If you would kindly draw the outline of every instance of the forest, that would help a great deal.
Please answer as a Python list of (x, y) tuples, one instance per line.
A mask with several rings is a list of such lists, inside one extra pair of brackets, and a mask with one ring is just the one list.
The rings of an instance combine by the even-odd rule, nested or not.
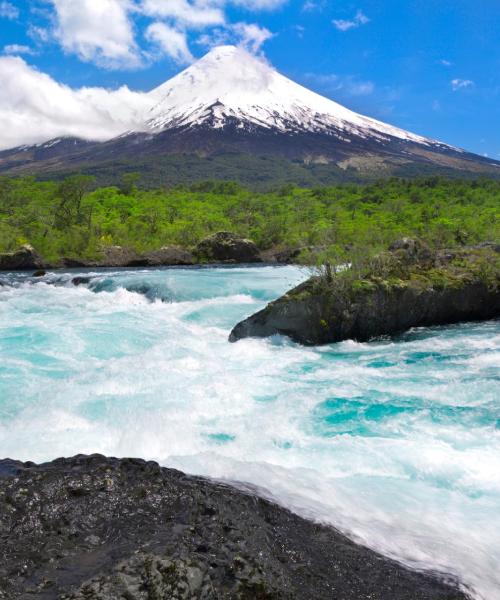
[(12, 251), (24, 243), (31, 243), (47, 261), (55, 261), (64, 256), (91, 259), (97, 257), (104, 246), (117, 245), (129, 247), (142, 252), (170, 245), (191, 248), (208, 235), (217, 231), (231, 231), (254, 240), (261, 250), (315, 246), (324, 247), (340, 254), (354, 248), (377, 250), (404, 236), (416, 236), (435, 248), (472, 244), (487, 240), (498, 241), (500, 237), (500, 180), (449, 180), (438, 176), (416, 179), (388, 179), (364, 185), (346, 183), (323, 187), (307, 188), (285, 185), (268, 192), (254, 192), (237, 183), (214, 181), (149, 190), (140, 188), (140, 175), (129, 173), (123, 176), (119, 186), (97, 187), (92, 176), (75, 175), (61, 181), (38, 181), (33, 178), (0, 178), (0, 252)]

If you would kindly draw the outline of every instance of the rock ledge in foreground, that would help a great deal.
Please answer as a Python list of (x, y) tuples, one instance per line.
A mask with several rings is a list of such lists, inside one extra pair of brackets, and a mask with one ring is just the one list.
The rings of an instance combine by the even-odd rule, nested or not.
[(96, 455), (61, 459), (41, 466), (5, 460), (0, 465), (0, 598), (19, 600), (27, 598), (63, 600), (306, 600), (465, 600), (465, 594), (434, 576), (413, 572), (349, 540), (333, 529), (307, 521), (257, 496), (217, 483), (161, 468), (155, 463), (129, 459), (119, 460)]
[(277, 334), (284, 335), (299, 343), (307, 345), (319, 345), (351, 339), (363, 342), (380, 336), (397, 334), (413, 327), (445, 325), (461, 322), (500, 318), (500, 257), (498, 245), (486, 244), (473, 248), (443, 251), (434, 256), (413, 240), (405, 239), (393, 245), (391, 251), (376, 259), (383, 262), (383, 275), (370, 273), (357, 277), (347, 270), (330, 279), (326, 275), (313, 277), (254, 315), (236, 325), (229, 338), (232, 343), (247, 337), (267, 337)]

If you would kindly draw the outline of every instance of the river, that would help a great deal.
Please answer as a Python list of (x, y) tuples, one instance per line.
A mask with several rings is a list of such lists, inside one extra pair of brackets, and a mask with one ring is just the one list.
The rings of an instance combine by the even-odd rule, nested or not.
[[(261, 267), (142, 269), (98, 272), (54, 272), (37, 281), (23, 274), (0, 274), (0, 388), (0, 456), (39, 462), (81, 453), (142, 457), (195, 474), (253, 484), (275, 500), (303, 515), (333, 524), (357, 540), (410, 565), (456, 575), (480, 599), (499, 600), (500, 588), (500, 321), (413, 330), (402, 336), (363, 344), (351, 342), (306, 349), (280, 337), (227, 343), (232, 326), (308, 276), (305, 268)], [(90, 283), (75, 287), (70, 281), (75, 275), (90, 277)]]

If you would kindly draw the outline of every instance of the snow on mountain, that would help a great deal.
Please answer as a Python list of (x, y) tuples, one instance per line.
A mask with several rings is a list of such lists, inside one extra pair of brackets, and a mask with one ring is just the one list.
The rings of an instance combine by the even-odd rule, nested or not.
[[(168, 156), (190, 155), (202, 164), (204, 157), (225, 155), (227, 161), (238, 154), (237, 165), (247, 157), (254, 170), (252, 176), (260, 180), (262, 174), (251, 157), (273, 157), (281, 161), (293, 161), (294, 165), (329, 164), (352, 177), (358, 172), (361, 178), (393, 174), (401, 176), (432, 173), (448, 174), (452, 172), (477, 176), (498, 176), (500, 163), (464, 151), (359, 114), (284, 77), (262, 58), (233, 45), (216, 48), (182, 72), (149, 93), (134, 93), (133, 100), (127, 92), (120, 104), (118, 113), (106, 104), (102, 111), (112, 120), (119, 118), (124, 128), (104, 140), (92, 141), (91, 136), (72, 137), (54, 136), (53, 140), (33, 146), (25, 146), (0, 152), (0, 172), (54, 172), (106, 165), (113, 175), (129, 164), (146, 165), (148, 169), (162, 174)], [(200, 171), (206, 179), (214, 175), (208, 162)], [(290, 177), (300, 177), (290, 167)], [(121, 118), (130, 113), (130, 119)]]
[(230, 122), (237, 122), (239, 128), (258, 127), (286, 132), (310, 132), (344, 136), (347, 144), (351, 135), (383, 141), (390, 137), (426, 145), (437, 145), (434, 141), (353, 112), (339, 104), (307, 89), (280, 74), (263, 59), (255, 56), (241, 48), (233, 46), (220, 46), (212, 50), (200, 60), (148, 94), (155, 104), (146, 117), (147, 125), (153, 132), (157, 132), (173, 129), (206, 125), (220, 129)]
[[(77, 137), (82, 140), (103, 142), (142, 133), (154, 136), (164, 132), (195, 129), (199, 127), (215, 131), (227, 128), (244, 133), (264, 131), (280, 134), (319, 134), (344, 147), (352, 142), (384, 143), (395, 141), (408, 142), (446, 151), (454, 148), (358, 114), (335, 102), (311, 91), (283, 76), (261, 57), (257, 57), (239, 46), (218, 46), (182, 72), (149, 93), (131, 92), (127, 87), (109, 94), (104, 90), (87, 88), (78, 92), (86, 105), (99, 115), (99, 127), (95, 127), (93, 114), (79, 116)], [(8, 153), (34, 149), (43, 150), (59, 144), (61, 140), (75, 139), (73, 120), (65, 117), (68, 127), (67, 131), (57, 129), (57, 137), (37, 143), (9, 149)], [(68, 151), (68, 142), (64, 143), (64, 150)], [(82, 127), (87, 116), (87, 127)]]

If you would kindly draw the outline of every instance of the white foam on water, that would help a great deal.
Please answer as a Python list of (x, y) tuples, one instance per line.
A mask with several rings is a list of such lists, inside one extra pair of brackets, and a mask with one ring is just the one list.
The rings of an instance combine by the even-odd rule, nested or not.
[[(334, 524), (357, 540), (414, 567), (455, 575), (480, 598), (496, 600), (500, 597), (500, 412), (497, 389), (500, 378), (500, 322), (415, 330), (397, 340), (361, 344), (350, 342), (319, 348), (303, 348), (280, 338), (227, 343), (230, 327), (308, 275), (293, 267), (277, 268), (136, 271), (92, 275), (102, 280), (111, 279), (110, 290), (97, 293), (70, 284), (70, 275), (59, 286), (21, 282), (17, 287), (0, 289), (0, 455), (37, 462), (80, 453), (143, 457), (187, 472), (256, 485), (279, 502), (305, 516)], [(172, 302), (162, 302), (123, 288), (140, 281), (172, 294)]]

